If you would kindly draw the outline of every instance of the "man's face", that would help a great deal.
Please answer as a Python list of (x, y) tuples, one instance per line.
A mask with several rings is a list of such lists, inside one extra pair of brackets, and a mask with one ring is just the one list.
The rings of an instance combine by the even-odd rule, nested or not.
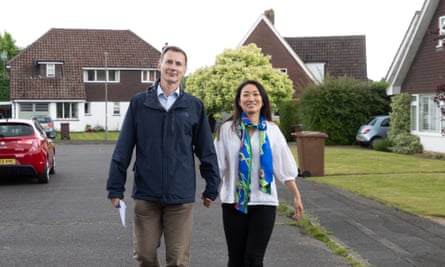
[(167, 51), (164, 55), (161, 62), (160, 62), (158, 67), (161, 73), (161, 79), (169, 83), (176, 83), (180, 82), (186, 71), (186, 66), (185, 57), (182, 53), (173, 51)]

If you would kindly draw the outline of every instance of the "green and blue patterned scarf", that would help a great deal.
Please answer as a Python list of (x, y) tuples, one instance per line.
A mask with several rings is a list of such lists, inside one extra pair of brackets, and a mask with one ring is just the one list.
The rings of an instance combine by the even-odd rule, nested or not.
[(260, 158), (259, 181), (260, 190), (265, 193), (271, 194), (271, 185), (273, 178), (273, 173), (272, 154), (268, 137), (266, 133), (267, 127), (266, 121), (263, 116), (260, 116), (260, 120), (258, 124), (253, 124), (244, 112), (242, 112), (239, 125), (239, 133), (241, 141), (239, 156), (239, 173), (236, 187), (235, 208), (240, 211), (247, 214), (247, 209), (250, 198), (250, 189), (252, 160), (252, 150), (248, 128), (251, 127), (259, 130), (260, 142)]

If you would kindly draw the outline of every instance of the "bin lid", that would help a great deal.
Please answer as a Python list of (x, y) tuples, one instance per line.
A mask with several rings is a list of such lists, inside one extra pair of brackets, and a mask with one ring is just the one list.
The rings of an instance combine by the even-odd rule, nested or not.
[(326, 138), (329, 136), (326, 133), (314, 131), (301, 131), (296, 133), (296, 137), (313, 137)]

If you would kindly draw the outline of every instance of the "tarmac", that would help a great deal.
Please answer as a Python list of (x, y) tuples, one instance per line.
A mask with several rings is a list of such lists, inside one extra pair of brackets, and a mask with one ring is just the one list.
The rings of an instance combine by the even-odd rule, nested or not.
[[(346, 249), (349, 257), (362, 266), (397, 267), (419, 266), (424, 267), (434, 267), (445, 266), (445, 226), (429, 219), (418, 217), (346, 191), (298, 177), (297, 181), (302, 197), (306, 215), (310, 218), (313, 223), (319, 224), (322, 229), (330, 234), (330, 239)], [(279, 267), (293, 267), (297, 266), (312, 267), (329, 267), (352, 266), (345, 257), (334, 254), (325, 244), (302, 232), (299, 227), (291, 225), (292, 219), (278, 214), (274, 231), (265, 256), (264, 266)], [(200, 202), (196, 202), (191, 266), (227, 266), (227, 255), (222, 223), (220, 204), (218, 200), (209, 208), (204, 208)], [(280, 200), (291, 204), (291, 196), (285, 186), (278, 186)], [(199, 186), (204, 187), (201, 180)]]
[[(64, 212), (60, 214), (49, 211), (47, 215), (51, 221), (64, 221), (60, 216), (66, 216), (65, 220), (84, 223), (53, 224), (38, 228), (34, 222), (31, 227), (22, 224), (2, 228), (2, 238), (10, 237), (11, 243), (7, 246), (2, 246), (4, 239), (0, 240), (0, 254), (13, 262), (22, 262), (18, 265), (3, 265), (0, 256), (0, 266), (136, 266), (131, 254), (133, 224), (132, 226), (133, 201), (127, 197), (128, 216), (128, 228), (123, 228), (120, 224), (116, 212), (105, 198), (104, 186), (105, 180), (96, 177), (106, 177), (106, 169), (100, 168), (77, 170), (87, 160), (100, 165), (102, 161), (107, 162), (113, 147), (111, 144), (92, 146), (59, 146), (59, 170), (57, 178), (49, 184), (61, 188), (53, 192), (58, 196), (64, 196), (66, 187), (77, 189), (89, 182), (88, 190), (84, 189), (77, 206), (83, 207), (73, 218)], [(331, 240), (345, 248), (350, 258), (361, 266), (398, 267), (440, 267), (445, 266), (445, 226), (428, 219), (412, 215), (346, 191), (315, 182), (317, 177), (305, 179), (299, 176), (296, 180), (301, 193), (306, 215), (328, 233)], [(353, 265), (343, 256), (338, 256), (322, 242), (302, 232), (300, 228), (292, 224), (293, 220), (278, 213), (275, 226), (264, 260), (264, 267), (344, 267)], [(201, 191), (204, 187), (204, 182), (198, 175), (192, 247), (190, 267), (220, 267), (227, 266), (227, 251), (222, 223), (221, 206), (218, 198), (210, 208), (205, 208), (199, 200)], [(281, 202), (292, 203), (292, 197), (285, 186), (279, 183), (277, 191)], [(165, 248), (163, 242), (158, 252), (161, 266), (165, 266)], [(81, 158), (76, 156), (87, 148), (92, 157)], [(91, 209), (85, 209), (85, 200), (95, 204)], [(33, 265), (23, 264), (23, 258), (29, 259)], [(128, 177), (133, 177), (130, 168)], [(77, 171), (76, 179), (71, 175)], [(34, 216), (32, 212), (29, 216), (35, 220)], [(61, 260), (64, 265), (56, 265)], [(129, 186), (133, 178), (129, 178)], [(40, 265), (36, 258), (42, 261)], [(64, 199), (57, 199), (58, 203)]]

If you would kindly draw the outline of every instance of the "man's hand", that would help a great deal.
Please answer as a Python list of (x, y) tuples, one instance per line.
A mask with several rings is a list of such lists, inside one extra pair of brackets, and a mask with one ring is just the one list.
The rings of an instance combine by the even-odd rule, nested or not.
[(112, 204), (115, 208), (119, 208), (119, 200), (121, 199), (117, 198), (111, 198), (110, 200)]

